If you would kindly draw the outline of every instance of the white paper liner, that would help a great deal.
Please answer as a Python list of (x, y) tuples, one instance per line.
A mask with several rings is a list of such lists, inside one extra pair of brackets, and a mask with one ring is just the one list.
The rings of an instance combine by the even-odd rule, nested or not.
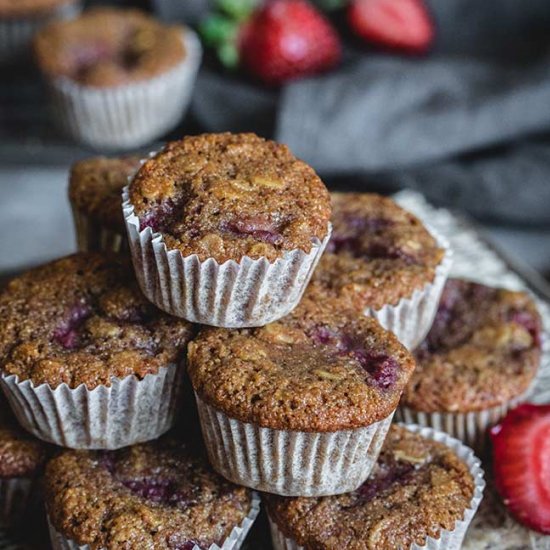
[[(236, 526), (221, 546), (214, 544), (209, 547), (208, 550), (239, 550), (258, 515), (260, 510), (260, 498), (254, 493), (252, 497), (252, 504), (250, 512), (240, 525)], [(53, 550), (91, 550), (89, 545), (81, 545), (67, 538), (55, 529), (48, 517), (49, 532)], [(196, 544), (192, 550), (201, 550)]]
[(16, 375), (1, 374), (0, 382), (13, 411), (21, 425), (35, 436), (45, 441), (65, 447), (80, 449), (116, 449), (157, 438), (172, 427), (175, 421), (177, 399), (180, 392), (183, 366), (172, 364), (162, 368), (155, 374), (148, 374), (141, 380), (131, 375), (121, 379), (113, 377), (111, 386), (99, 386), (89, 391), (83, 384), (72, 390), (67, 384), (62, 384), (53, 390), (47, 383), (36, 386), (29, 380), (20, 382)]
[(198, 409), (202, 431), (210, 462), (216, 471), (234, 483), (265, 492), (286, 496), (321, 496), (348, 492), (355, 489), (364, 482), (375, 464), (393, 417), (393, 413), (384, 419), (364, 428), (322, 433), (270, 429), (239, 421), (212, 407), (196, 395)]
[(196, 76), (202, 56), (202, 49), (199, 38), (191, 29), (186, 28), (183, 37), (186, 53), (186, 57), (179, 65), (167, 72), (146, 81), (118, 86), (102, 87), (85, 86), (64, 77), (50, 79), (50, 84), (54, 101), (59, 113), (61, 120), (69, 134), (78, 141), (98, 149), (128, 149), (140, 147), (160, 137), (176, 126), (181, 119), (190, 101)]
[(0, 18), (0, 63), (11, 62), (26, 54), (30, 53), (30, 46), (33, 36), (42, 26), (55, 19), (68, 19), (78, 15), (82, 7), (82, 1), (78, 0), (74, 2), (62, 5), (44, 14), (40, 14), (34, 17), (20, 18), (8, 18), (4, 19)]
[(10, 527), (19, 523), (23, 518), (26, 512), (29, 508), (35, 494), (36, 484), (36, 480), (32, 478), (9, 478), (5, 479), (0, 479), (0, 527)]
[(488, 430), (506, 416), (507, 412), (527, 399), (527, 392), (503, 404), (493, 407), (478, 411), (471, 411), (466, 413), (452, 412), (427, 412), (417, 411), (402, 404), (398, 407), (395, 420), (409, 424), (416, 424), (433, 428), (447, 433), (453, 437), (462, 441), (479, 453), (485, 452), (488, 441)]
[(446, 249), (443, 259), (436, 269), (434, 280), (420, 289), (415, 290), (409, 298), (403, 298), (395, 305), (388, 304), (377, 310), (368, 308), (364, 311), (365, 315), (376, 318), (383, 327), (396, 335), (402, 344), (410, 350), (414, 350), (426, 337), (432, 325), (439, 303), (442, 291), (450, 271), (452, 262), (452, 252), (449, 247), (447, 240), (432, 229), (429, 231), (435, 237), (440, 248)]
[(122, 253), (129, 253), (126, 233), (121, 233), (111, 229), (102, 224), (97, 220), (83, 212), (74, 206), (72, 206), (73, 219), (78, 250), (84, 252), (94, 251)]
[[(468, 527), (482, 499), (485, 486), (484, 475), (480, 461), (474, 454), (472, 450), (456, 439), (452, 438), (446, 433), (412, 424), (414, 425), (402, 425), (413, 433), (417, 433), (424, 437), (444, 444), (451, 448), (456, 454), (469, 468), (475, 483), (474, 493), (469, 506), (465, 511), (462, 519), (456, 522), (453, 530), (442, 529), (439, 538), (428, 537), (424, 545), (413, 544), (407, 549), (402, 548), (399, 550), (459, 550)], [(268, 514), (274, 550), (305, 550), (303, 546), (298, 545), (296, 541), (285, 536)]]
[(160, 233), (154, 233), (149, 227), (139, 231), (139, 220), (129, 199), (128, 186), (123, 190), (123, 209), (134, 266), (139, 284), (145, 296), (159, 308), (170, 314), (197, 323), (228, 328), (238, 328), (263, 326), (288, 314), (299, 302), (313, 272), (329, 240), (332, 228), (330, 224), (323, 242), (315, 241), (309, 254), (299, 249), (286, 253), (272, 264), (265, 258), (254, 260), (246, 256), (238, 263), (232, 259), (220, 265), (212, 258), (201, 262), (196, 254), (184, 257), (179, 250), (168, 250)]

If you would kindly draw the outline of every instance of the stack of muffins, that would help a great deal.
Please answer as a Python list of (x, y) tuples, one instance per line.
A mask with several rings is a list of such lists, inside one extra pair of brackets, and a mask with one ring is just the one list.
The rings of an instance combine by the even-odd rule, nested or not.
[[(481, 450), (486, 429), (523, 397), (535, 375), (540, 357), (540, 317), (527, 295), (461, 281), (448, 281), (451, 256), (444, 240), (388, 198), (367, 194), (330, 194), (312, 168), (294, 157), (286, 147), (250, 134), (214, 134), (183, 138), (143, 161), (135, 157), (85, 160), (73, 167), (69, 190), (81, 252), (35, 269), (13, 280), (0, 297), (0, 383), (21, 425), (40, 440), (73, 450), (53, 451), (35, 441), (36, 465), (46, 452), (55, 453), (45, 468), (44, 495), (54, 549), (239, 549), (260, 508), (259, 491), (267, 509), (275, 549), (458, 549), (482, 496), (484, 482), (479, 460), (459, 438)], [(193, 423), (201, 423), (202, 441), (195, 441)], [(400, 418), (418, 424), (391, 424), (397, 409)]]

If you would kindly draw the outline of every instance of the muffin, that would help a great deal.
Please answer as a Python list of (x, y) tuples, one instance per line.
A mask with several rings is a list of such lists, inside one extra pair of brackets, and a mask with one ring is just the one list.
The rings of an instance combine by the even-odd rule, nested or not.
[(163, 439), (117, 451), (67, 451), (50, 461), (45, 472), (45, 498), (53, 549), (98, 549), (113, 550), (133, 548), (200, 550), (216, 549), (237, 550), (241, 545), (259, 510), (259, 499), (247, 489), (230, 484), (211, 470), (205, 460), (189, 451), (183, 444), (173, 439)]
[(30, 52), (30, 47), (33, 35), (43, 26), (52, 20), (69, 18), (77, 15), (81, 8), (81, 0), (0, 0), (0, 63), (8, 63), (20, 60), (21, 56)]
[(312, 279), (311, 292), (320, 291), (320, 298), (327, 294), (340, 298), (356, 309), (376, 318), (387, 329), (395, 333), (403, 344), (413, 350), (425, 337), (433, 320), (442, 288), (450, 267), (450, 257), (442, 238), (433, 236), (414, 215), (402, 209), (391, 199), (374, 194), (355, 194), (333, 193), (331, 197), (333, 209), (333, 233), (324, 255)]
[(163, 150), (142, 165), (125, 193), (123, 207), (136, 273), (144, 294), (161, 309), (190, 321), (229, 328), (260, 326), (283, 317), (296, 306), (330, 235), (330, 200), (327, 190), (312, 168), (294, 157), (287, 147), (251, 134), (222, 133), (190, 136), (165, 146)]
[(189, 101), (201, 56), (201, 47), (198, 38), (189, 28), (162, 24), (143, 12), (103, 7), (89, 10), (75, 20), (50, 24), (38, 33), (34, 42), (35, 57), (39, 66), (49, 83), (62, 120), (70, 134), (78, 141), (93, 147), (118, 149), (142, 146), (161, 136), (177, 125)]
[(69, 186), (69, 198), (72, 208), (78, 247), (80, 251), (101, 251), (128, 252), (126, 232), (121, 206), (122, 202), (121, 195), (123, 187), (127, 185), (129, 177), (135, 173), (141, 164), (138, 156), (125, 156), (116, 158), (96, 157), (76, 162), (71, 168)]
[(128, 261), (118, 257), (93, 253), (79, 253), (31, 270), (12, 280), (0, 295), (0, 382), (20, 423), (29, 431), (41, 439), (66, 447), (112, 449), (155, 438), (170, 428), (174, 421), (176, 402), (179, 392), (186, 346), (194, 331), (192, 325), (159, 312), (140, 293)]
[(37, 483), (48, 454), (47, 446), (24, 431), (16, 422), (3, 398), (0, 398), (0, 527), (9, 527), (21, 521), (27, 511), (35, 494)]
[(541, 320), (535, 304), (526, 293), (491, 287), (463, 280), (454, 279), (447, 281), (433, 326), (425, 341), (415, 352), (417, 367), (403, 395), (398, 416), (408, 422), (414, 422), (446, 431), (481, 451), (486, 440), (487, 428), (499, 421), (509, 409), (523, 400), (537, 372), (541, 356)]
[(188, 371), (196, 396), (203, 434), (211, 463), (218, 472), (233, 482), (271, 493), (292, 496), (314, 496), (341, 493), (356, 489), (366, 478), (374, 464), (404, 387), (414, 367), (413, 358), (391, 333), (384, 330), (374, 319), (343, 310), (340, 303), (328, 299), (321, 303), (310, 300), (306, 297), (289, 316), (261, 328), (232, 330), (204, 328), (195, 341), (189, 344)]
[(468, 525), (481, 501), (484, 484), (480, 462), (469, 449), (445, 434), (426, 428), (392, 425), (376, 465), (369, 479), (355, 491), (343, 495), (319, 498), (286, 498), (265, 494), (275, 550), (380, 550), (459, 549)]

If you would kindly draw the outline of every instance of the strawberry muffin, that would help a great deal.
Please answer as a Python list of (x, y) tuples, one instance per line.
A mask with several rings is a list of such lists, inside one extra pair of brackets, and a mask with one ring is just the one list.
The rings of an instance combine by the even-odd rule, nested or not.
[(3, 398), (0, 398), (0, 526), (9, 527), (21, 521), (28, 509), (34, 495), (38, 480), (49, 452), (48, 447), (40, 441), (35, 439), (18, 425)]
[(53, 549), (78, 548), (120, 550), (132, 548), (149, 548), (157, 550), (180, 550), (239, 549), (259, 510), (259, 499), (248, 490), (231, 484), (213, 472), (204, 459), (189, 451), (184, 444), (173, 439), (163, 438), (154, 442), (135, 446), (124, 450), (107, 452), (69, 451), (62, 453), (48, 464), (45, 476), (45, 498)]
[(341, 303), (328, 299), (320, 303), (305, 298), (289, 316), (261, 328), (234, 330), (204, 328), (189, 348), (188, 370), (196, 395), (203, 433), (211, 462), (217, 471), (234, 482), (272, 493), (294, 496), (313, 496), (340, 493), (355, 489), (365, 480), (374, 464), (402, 392), (414, 367), (413, 358), (391, 333), (386, 332), (375, 320), (343, 309)]
[(294, 157), (287, 147), (251, 134), (224, 134), (193, 135), (168, 144), (156, 155), (144, 163), (133, 179), (125, 196), (124, 211), (137, 276), (144, 293), (161, 309), (194, 322), (230, 328), (260, 326), (284, 316), (296, 306), (330, 235), (330, 199), (325, 186), (311, 167)]
[(393, 550), (397, 549), (414, 550), (425, 548), (448, 550), (459, 548), (467, 528), (481, 499), (484, 483), (479, 461), (468, 448), (446, 435), (427, 428), (393, 426), (390, 429), (377, 462), (369, 478), (356, 490), (342, 495), (319, 498), (287, 498), (270, 495), (265, 495), (275, 550)]
[(536, 375), (541, 359), (541, 319), (534, 303), (526, 293), (491, 287), (463, 280), (454, 279), (447, 281), (432, 329), (425, 340), (415, 352), (417, 367), (403, 395), (399, 415), (405, 421), (418, 423), (441, 429), (481, 450), (486, 439), (487, 428), (497, 422), (510, 407), (525, 399), (525, 395)]
[(116, 448), (157, 437), (173, 425), (187, 341), (195, 334), (191, 324), (161, 313), (141, 295), (128, 261), (122, 258), (94, 253), (79, 253), (34, 269), (12, 280), (0, 296), (0, 354), (1, 384), (21, 424), (37, 437), (63, 446), (81, 448)]
[(122, 214), (122, 188), (128, 184), (129, 178), (135, 173), (140, 166), (140, 158), (135, 156), (128, 156), (115, 158), (97, 157), (76, 162), (71, 168), (69, 186), (69, 198), (72, 208), (78, 247), (82, 251), (101, 251), (128, 252), (125, 224)]
[(35, 38), (34, 47), (37, 64), (48, 81), (66, 128), (75, 139), (93, 147), (118, 149), (142, 146), (159, 137), (177, 125), (189, 100), (201, 56), (200, 41), (190, 29), (180, 26), (163, 24), (144, 12), (136, 10), (101, 7), (85, 11), (81, 16), (71, 21), (52, 23), (40, 31)]
[(326, 294), (343, 299), (350, 307), (378, 319), (383, 326), (394, 333), (410, 349), (416, 347), (425, 336), (432, 323), (441, 291), (450, 266), (450, 260), (442, 239), (434, 237), (415, 216), (402, 209), (391, 199), (373, 194), (358, 194), (332, 193), (333, 216), (333, 232), (325, 254), (313, 276), (310, 292), (318, 292), (321, 297)]

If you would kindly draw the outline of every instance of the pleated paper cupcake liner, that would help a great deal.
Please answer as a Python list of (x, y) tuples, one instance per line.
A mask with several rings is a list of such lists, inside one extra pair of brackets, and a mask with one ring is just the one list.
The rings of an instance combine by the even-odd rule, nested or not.
[(73, 206), (72, 211), (78, 250), (85, 252), (91, 251), (110, 252), (129, 254), (129, 250), (126, 233), (121, 233), (106, 227), (99, 221), (81, 211)]
[[(224, 541), (222, 545), (214, 544), (210, 546), (207, 550), (239, 550), (258, 515), (260, 510), (260, 499), (255, 493), (253, 496), (251, 509), (248, 515), (241, 523), (233, 529), (228, 538)], [(81, 545), (67, 538), (56, 530), (48, 518), (49, 531), (53, 550), (91, 550), (89, 545)], [(195, 545), (192, 550), (204, 550)]]
[(20, 523), (29, 509), (33, 500), (36, 495), (36, 480), (31, 478), (8, 478), (4, 479), (0, 479), (0, 527), (11, 527)]
[(434, 280), (420, 289), (415, 290), (409, 298), (403, 298), (395, 305), (388, 304), (377, 310), (368, 308), (364, 311), (365, 315), (376, 318), (383, 327), (396, 335), (402, 344), (410, 350), (414, 350), (426, 337), (431, 327), (436, 314), (443, 288), (448, 277), (452, 262), (452, 253), (449, 247), (447, 240), (434, 231), (430, 230), (441, 248), (445, 249), (445, 254), (443, 259), (436, 269)]
[(147, 375), (141, 380), (132, 375), (119, 379), (113, 377), (111, 386), (99, 386), (89, 391), (83, 384), (72, 390), (66, 383), (53, 389), (46, 384), (36, 386), (29, 380), (19, 381), (17, 376), (1, 374), (0, 382), (12, 409), (21, 425), (28, 431), (40, 439), (60, 446), (78, 449), (115, 449), (155, 439), (171, 428), (175, 422), (177, 399), (181, 388), (182, 366), (170, 365), (160, 369), (158, 373)]
[(186, 28), (183, 38), (185, 45), (186, 57), (178, 66), (165, 73), (146, 81), (118, 86), (104, 87), (95, 87), (85, 86), (64, 77), (51, 79), (50, 85), (54, 101), (61, 121), (70, 135), (79, 142), (100, 149), (128, 149), (140, 147), (160, 137), (176, 126), (181, 119), (189, 103), (202, 56), (200, 40), (192, 30)]
[(237, 328), (263, 326), (288, 314), (298, 304), (330, 237), (331, 229), (330, 223), (326, 236), (322, 242), (317, 240), (308, 254), (298, 249), (286, 253), (272, 264), (265, 258), (255, 260), (245, 256), (240, 262), (230, 260), (221, 264), (211, 258), (201, 262), (196, 254), (184, 257), (179, 250), (168, 250), (161, 234), (155, 233), (148, 227), (141, 231), (139, 220), (129, 199), (128, 187), (123, 190), (123, 209), (134, 266), (139, 284), (145, 296), (159, 308), (172, 315), (197, 323), (229, 328)]
[(56, 19), (68, 19), (77, 16), (81, 10), (82, 6), (82, 0), (63, 5), (45, 14), (26, 18), (0, 19), (0, 63), (11, 63), (29, 54), (31, 42), (36, 32), (43, 26), (49, 22)]
[[(485, 486), (484, 475), (480, 461), (474, 454), (472, 450), (447, 434), (433, 429), (415, 425), (403, 425), (407, 429), (428, 439), (442, 443), (452, 449), (456, 454), (468, 467), (475, 483), (474, 492), (472, 499), (461, 520), (456, 521), (453, 530), (442, 529), (438, 538), (428, 537), (423, 545), (413, 544), (407, 549), (403, 548), (400, 550), (459, 550), (469, 525), (477, 510), (482, 499)], [(306, 550), (301, 546), (294, 540), (285, 536), (276, 523), (269, 516), (273, 546), (274, 550)]]
[(216, 471), (232, 482), (265, 492), (286, 496), (321, 496), (348, 492), (355, 489), (363, 483), (374, 466), (392, 420), (393, 413), (383, 420), (362, 428), (322, 433), (270, 429), (239, 421), (208, 405), (196, 394), (198, 410), (204, 439), (210, 462)]
[(427, 412), (417, 411), (404, 405), (400, 405), (396, 413), (396, 420), (407, 423), (412, 423), (428, 427), (445, 432), (453, 437), (462, 441), (479, 453), (483, 453), (487, 449), (488, 439), (488, 430), (502, 419), (508, 411), (526, 400), (528, 394), (523, 394), (503, 404), (478, 411), (472, 411), (464, 413), (454, 412)]

